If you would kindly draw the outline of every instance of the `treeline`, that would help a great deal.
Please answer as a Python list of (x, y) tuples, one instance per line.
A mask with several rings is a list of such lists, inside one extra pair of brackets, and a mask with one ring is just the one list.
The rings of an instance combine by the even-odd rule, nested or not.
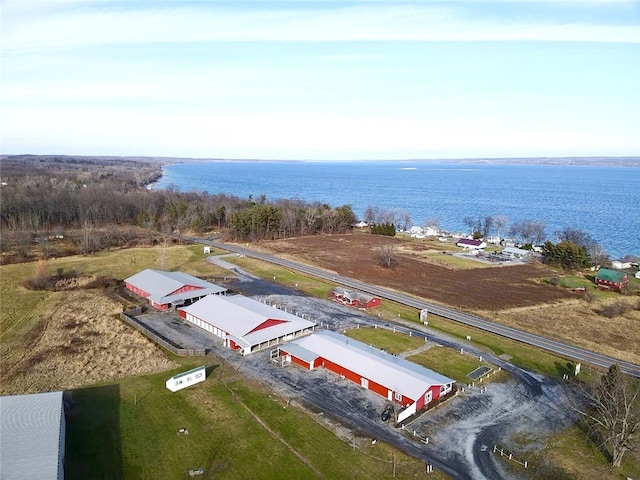
[(251, 241), (323, 233), (342, 233), (351, 229), (357, 219), (351, 207), (346, 205), (333, 208), (327, 204), (290, 200), (269, 201), (264, 197), (243, 199), (225, 194), (184, 193), (174, 188), (159, 190), (148, 190), (143, 187), (161, 174), (160, 165), (143, 161), (113, 162), (106, 160), (92, 164), (73, 157), (61, 157), (59, 163), (52, 159), (47, 163), (12, 160), (8, 166), (3, 158), (1, 226), (3, 230), (39, 232), (81, 227), (84, 231), (109, 225), (134, 225), (168, 234), (188, 231), (199, 233), (223, 228), (233, 239)]

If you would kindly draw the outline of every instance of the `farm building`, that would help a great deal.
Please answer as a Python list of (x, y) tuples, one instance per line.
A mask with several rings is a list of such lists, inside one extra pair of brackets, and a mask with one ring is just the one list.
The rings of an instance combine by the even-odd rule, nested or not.
[(501, 254), (509, 257), (517, 259), (526, 259), (532, 257), (532, 252), (529, 250), (522, 249), (515, 247), (506, 247), (502, 250)]
[(62, 391), (36, 394), (8, 396), (0, 397), (0, 477), (4, 480), (64, 480), (65, 438), (66, 427)]
[(157, 270), (146, 269), (124, 280), (127, 289), (136, 294), (147, 299), (149, 305), (159, 310), (167, 310), (171, 308), (190, 304), (208, 295), (216, 295), (225, 294), (227, 289), (181, 272), (169, 272)]
[(403, 420), (426, 407), (431, 403), (452, 391), (454, 380), (446, 377), (409, 361), (332, 331), (322, 331), (279, 347), (279, 355), (289, 361), (308, 369), (323, 367), (356, 383), (405, 408), (398, 416), (398, 422)]
[(276, 345), (313, 332), (315, 323), (241, 295), (227, 296), (216, 296), (210, 295), (189, 306), (179, 309), (180, 316), (186, 320), (223, 339), (225, 346), (240, 351), (243, 355)]
[(352, 290), (348, 290), (343, 288), (335, 288), (331, 294), (331, 299), (349, 306), (363, 308), (371, 308), (380, 305), (381, 301), (380, 298), (360, 292)]
[(602, 268), (598, 270), (595, 279), (596, 284), (600, 289), (609, 290), (607, 289), (622, 290), (628, 285), (629, 281), (628, 275), (625, 273), (608, 269)]
[(462, 238), (457, 241), (456, 246), (469, 250), (480, 250), (486, 248), (487, 244), (481, 240)]

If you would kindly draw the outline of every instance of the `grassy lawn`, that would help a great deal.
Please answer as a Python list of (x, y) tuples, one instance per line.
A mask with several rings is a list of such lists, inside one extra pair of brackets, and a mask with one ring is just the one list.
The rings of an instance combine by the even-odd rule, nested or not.
[[(167, 478), (189, 478), (188, 470), (203, 467), (206, 473), (198, 478), (234, 479), (241, 478), (269, 479), (340, 478), (393, 478), (391, 458), (396, 460), (396, 478), (415, 478), (424, 471), (424, 463), (379, 442), (372, 446), (369, 439), (360, 439), (356, 449), (302, 411), (252, 382), (237, 377), (234, 371), (213, 365), (208, 368), (208, 379), (203, 383), (175, 393), (165, 389), (164, 381), (178, 371), (127, 379), (115, 384), (97, 386), (73, 391), (73, 414), (67, 424), (67, 477), (72, 478), (146, 479)], [(190, 435), (177, 435), (179, 428), (186, 428)], [(447, 477), (438, 472), (433, 478), (441, 480)], [(198, 365), (186, 363), (184, 369)]]
[(392, 354), (399, 354), (419, 348), (425, 344), (422, 338), (412, 337), (402, 333), (389, 331), (385, 329), (367, 328), (359, 328), (348, 330), (345, 334), (346, 336), (375, 347), (379, 349), (383, 349)]
[(553, 378), (562, 378), (563, 373), (571, 373), (573, 367), (568, 367), (569, 360), (526, 345), (522, 343), (467, 326), (459, 324), (456, 322), (432, 315), (429, 319), (429, 327), (457, 337), (464, 340), (468, 334), (472, 339), (471, 344), (477, 347), (479, 346), (498, 356), (505, 354), (511, 357), (510, 362), (523, 368), (536, 372), (542, 373)]
[[(407, 358), (409, 360), (446, 376), (464, 384), (470, 383), (473, 381), (466, 376), (480, 366), (487, 366), (495, 370), (496, 367), (485, 361), (480, 361), (478, 357), (460, 353), (459, 351), (444, 347), (436, 346)], [(502, 372), (498, 377), (491, 376), (487, 377), (483, 381), (498, 379), (504, 379), (507, 374)]]

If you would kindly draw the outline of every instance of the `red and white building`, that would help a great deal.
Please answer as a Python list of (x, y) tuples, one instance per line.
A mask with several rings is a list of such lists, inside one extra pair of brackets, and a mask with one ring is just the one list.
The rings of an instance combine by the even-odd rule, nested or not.
[(179, 315), (187, 321), (223, 339), (225, 346), (238, 351), (244, 355), (269, 347), (275, 346), (313, 332), (316, 324), (298, 316), (241, 295), (225, 296), (216, 296), (210, 295), (189, 306), (179, 309)]
[(291, 362), (310, 370), (323, 367), (368, 389), (405, 408), (397, 416), (398, 423), (409, 417), (453, 390), (453, 380), (414, 363), (334, 332), (325, 330), (279, 347), (279, 354)]
[(149, 305), (159, 310), (165, 311), (171, 308), (190, 304), (208, 295), (224, 295), (228, 289), (181, 272), (169, 272), (157, 270), (146, 269), (124, 280), (127, 289), (135, 294), (147, 299)]
[(380, 298), (357, 291), (340, 288), (335, 288), (331, 294), (331, 299), (348, 306), (362, 308), (372, 308), (381, 304)]

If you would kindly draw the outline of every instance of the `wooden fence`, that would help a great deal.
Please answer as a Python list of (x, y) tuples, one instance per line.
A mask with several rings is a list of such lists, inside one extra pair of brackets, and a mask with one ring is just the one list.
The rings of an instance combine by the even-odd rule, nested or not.
[(140, 307), (136, 307), (136, 308), (120, 314), (120, 318), (126, 323), (139, 331), (154, 342), (160, 346), (179, 356), (205, 356), (207, 352), (203, 349), (188, 349), (182, 348), (170, 342), (169, 340), (162, 337), (142, 323), (134, 316), (143, 313)]

